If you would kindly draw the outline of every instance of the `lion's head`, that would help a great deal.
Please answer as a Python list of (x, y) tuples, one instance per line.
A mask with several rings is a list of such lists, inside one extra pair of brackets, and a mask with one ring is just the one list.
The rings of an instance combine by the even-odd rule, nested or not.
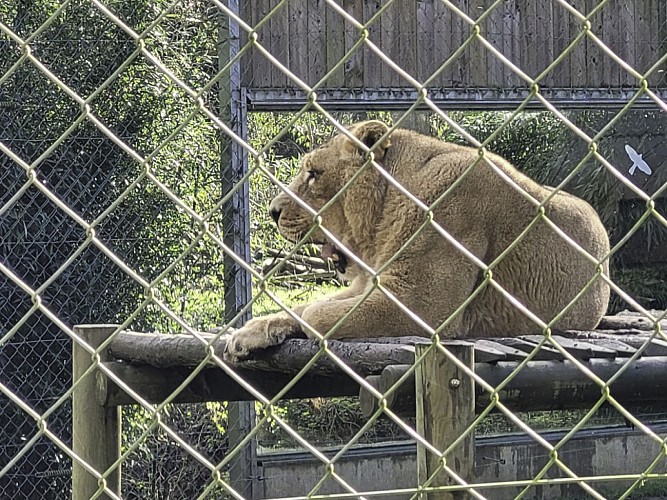
[[(357, 252), (359, 243), (371, 241), (374, 221), (383, 199), (386, 185), (376, 167), (370, 163), (368, 149), (372, 151), (375, 160), (380, 166), (391, 141), (384, 136), (389, 129), (384, 123), (377, 121), (367, 121), (353, 125), (348, 129), (358, 142), (341, 133), (302, 158), (299, 172), (288, 186), (289, 193), (281, 192), (270, 204), (270, 213), (283, 236), (294, 243), (306, 236), (313, 226), (315, 217), (302, 205), (306, 205), (316, 212), (321, 212), (323, 226), (351, 250)], [(325, 245), (323, 253), (330, 251), (326, 235), (318, 228), (310, 234), (309, 241)], [(303, 203), (297, 202), (296, 197)]]

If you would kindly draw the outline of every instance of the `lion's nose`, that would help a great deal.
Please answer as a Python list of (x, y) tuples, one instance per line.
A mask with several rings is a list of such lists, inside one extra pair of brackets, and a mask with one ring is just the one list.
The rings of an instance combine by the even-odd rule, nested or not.
[(281, 210), (279, 208), (271, 207), (269, 209), (269, 213), (272, 218), (276, 224), (277, 224), (281, 214)]

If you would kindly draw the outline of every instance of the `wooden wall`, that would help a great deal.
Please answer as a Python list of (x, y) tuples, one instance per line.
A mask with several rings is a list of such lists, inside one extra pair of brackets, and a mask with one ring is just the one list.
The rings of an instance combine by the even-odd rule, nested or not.
[[(361, 32), (323, 0), (287, 0), (257, 31), (259, 43), (296, 76), (311, 87), (321, 80), (359, 39)], [(471, 33), (472, 27), (439, 0), (395, 0), (369, 27), (369, 37), (388, 57), (420, 82), (425, 81), (461, 46)], [(560, 55), (582, 29), (582, 23), (556, 0), (506, 0), (480, 23), (481, 33), (485, 39), (528, 75), (534, 78)], [(667, 2), (663, 0), (610, 0), (591, 20), (591, 30), (611, 49), (639, 72), (645, 72), (667, 53)], [(556, 67), (549, 72), (540, 85), (561, 88), (599, 88), (636, 86), (638, 81), (589, 39), (585, 39)], [(521, 79), (477, 40), (432, 80), (431, 87), (458, 88), (478, 87), (493, 88), (526, 87)], [(410, 83), (368, 48), (364, 47), (350, 56), (341, 67), (327, 78), (325, 86), (329, 88), (369, 88), (410, 87)], [(295, 83), (256, 49), (251, 49), (243, 60), (243, 85), (252, 88), (275, 88), (296, 87)], [(387, 0), (335, 0), (346, 13), (365, 23), (385, 4)], [(241, 2), (241, 16), (250, 25), (257, 26), (280, 1), (276, 0), (249, 0)], [(493, 0), (451, 0), (461, 11), (475, 20), (492, 4)], [(583, 12), (589, 12), (599, 4), (599, 0), (568, 0), (568, 4)], [(649, 79), (650, 87), (667, 87), (664, 71), (655, 71)]]

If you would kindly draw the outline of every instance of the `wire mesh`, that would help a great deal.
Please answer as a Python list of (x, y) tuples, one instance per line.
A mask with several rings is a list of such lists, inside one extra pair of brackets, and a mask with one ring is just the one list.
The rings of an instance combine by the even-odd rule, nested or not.
[[(73, 459), (70, 394), (83, 382), (71, 378), (71, 344), (85, 345), (96, 367), (114, 379), (73, 329), (75, 324), (116, 322), (121, 330), (185, 332), (209, 346), (199, 332), (215, 325), (240, 326), (250, 309), (285, 311), (287, 320), (321, 341), (318, 353), (276, 397), (266, 397), (249, 384), (220, 353), (212, 351), (190, 372), (193, 377), (211, 365), (226, 373), (256, 398), (257, 420), (242, 429), (225, 402), (176, 406), (174, 393), (157, 405), (148, 404), (120, 380), (138, 404), (124, 409), (122, 455), (124, 498), (238, 498), (261, 495), (236, 481), (256, 482), (246, 446), (257, 439), (302, 448), (321, 461), (322, 479), (305, 489), (289, 493), (295, 499), (327, 494), (330, 482), (349, 499), (363, 496), (355, 477), (342, 476), (336, 467), (353, 447), (380, 437), (410, 439), (441, 460), (426, 482), (406, 484), (401, 490), (365, 490), (366, 497), (388, 495), (416, 498), (445, 470), (455, 481), (441, 491), (459, 489), (481, 499), (489, 488), (516, 488), (519, 496), (535, 495), (535, 487), (570, 482), (594, 499), (606, 496), (598, 483), (620, 481), (620, 497), (628, 497), (648, 479), (655, 479), (665, 452), (665, 436), (650, 429), (643, 415), (626, 409), (614, 395), (614, 383), (643, 351), (639, 351), (610, 380), (602, 380), (561, 345), (550, 332), (558, 317), (543, 318), (512, 296), (492, 273), (518, 240), (492, 262), (480, 259), (433, 219), (434, 211), (449, 201), (447, 191), (426, 202), (381, 168), (382, 140), (406, 124), (477, 149), (478, 157), (461, 179), (481, 164), (500, 172), (490, 151), (498, 151), (539, 181), (575, 193), (593, 204), (611, 236), (612, 252), (594, 257), (561, 231), (564, 240), (598, 267), (583, 288), (606, 282), (614, 292), (610, 312), (632, 308), (650, 321), (655, 338), (661, 338), (667, 292), (663, 277), (667, 180), (664, 157), (667, 12), (661, 2), (605, 1), (505, 1), (341, 2), (319, 0), (236, 2), (189, 0), (16, 2), (0, 5), (0, 215), (2, 219), (0, 378), (0, 496), (11, 498), (59, 498), (69, 487)], [(549, 459), (539, 475), (471, 487), (445, 458), (455, 445), (441, 450), (416, 433), (414, 421), (400, 417), (384, 404), (392, 391), (379, 393), (339, 358), (326, 342), (348, 327), (358, 307), (380, 296), (413, 319), (414, 333), (431, 340), (430, 348), (457, 365), (491, 396), (491, 403), (459, 439), (479, 430), (492, 410), (542, 446)], [(438, 340), (484, 287), (493, 287), (540, 328), (542, 345), (552, 347), (600, 386), (601, 399), (569, 423), (570, 431), (554, 445), (535, 431), (536, 423), (494, 397), (516, 374), (494, 388), (457, 360)], [(279, 273), (296, 254), (303, 264), (315, 252), (307, 237), (322, 232), (342, 250), (340, 233), (323, 222), (338, 200), (361, 183), (366, 172), (378, 172), (422, 219), (409, 241), (376, 269), (348, 250), (347, 257), (372, 277), (356, 304), (323, 332), (312, 328), (285, 297)], [(443, 323), (431, 324), (404, 303), (381, 275), (426, 230), (436, 231), (481, 273), (474, 292)], [(646, 434), (656, 446), (655, 459), (643, 469), (596, 477), (572, 468), (560, 450), (606, 405)], [(326, 141), (336, 132), (368, 154), (360, 170), (322, 207), (307, 207), (285, 184), (299, 168), (295, 156)], [(378, 411), (364, 421), (346, 401), (281, 402), (288, 390), (321, 358), (327, 358), (379, 399)], [(274, 192), (299, 203), (313, 222), (294, 248), (276, 237), (268, 217), (246, 213), (248, 200), (256, 213), (265, 213)], [(366, 145), (345, 126), (368, 117), (380, 119), (391, 127), (381, 140)], [(510, 111), (493, 115), (452, 114), (442, 98), (444, 88), (457, 100), (476, 101), (475, 107), (506, 106)], [(259, 94), (296, 112), (285, 116), (258, 114), (244, 124), (246, 109)], [(522, 239), (537, 222), (550, 224), (544, 204), (510, 181), (513, 190), (535, 207), (535, 216), (516, 232)], [(578, 97), (581, 103), (603, 102), (611, 109), (566, 113), (558, 105)], [(325, 454), (316, 433), (346, 418), (331, 434), (344, 446)], [(304, 267), (292, 272), (288, 280), (302, 287)], [(329, 409), (335, 417), (313, 423), (312, 414)], [(331, 281), (336, 273), (329, 268), (312, 279)], [(609, 277), (601, 271), (609, 260), (616, 271)], [(255, 293), (246, 307), (250, 275)], [(370, 98), (377, 97), (365, 108), (356, 97)], [(525, 111), (534, 106), (547, 110), (534, 115)], [(357, 114), (334, 113), (345, 105)], [(553, 168), (540, 170), (539, 161), (549, 161)], [(98, 493), (116, 495), (102, 483)], [(527, 135), (538, 139), (516, 148)], [(253, 263), (247, 237), (256, 246)], [(540, 141), (540, 132), (559, 142)], [(279, 265), (262, 265), (268, 255)], [(636, 270), (648, 260), (653, 268)]]

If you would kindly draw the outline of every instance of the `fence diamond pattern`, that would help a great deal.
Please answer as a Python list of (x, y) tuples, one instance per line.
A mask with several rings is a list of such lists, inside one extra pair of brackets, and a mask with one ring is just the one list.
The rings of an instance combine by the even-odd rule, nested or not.
[[(438, 342), (442, 327), (432, 329), (376, 279), (374, 290), (386, 295), (422, 326), (419, 334), (432, 341), (426, 352), (438, 350), (490, 394), (491, 402), (461, 437), (471, 433), (490, 411), (499, 412), (542, 446), (551, 459), (537, 476), (508, 483), (470, 485), (446, 458), (455, 446), (439, 450), (386, 405), (386, 397), (350, 368), (327, 346), (328, 332), (319, 332), (319, 357), (326, 357), (379, 400), (379, 409), (334, 456), (329, 456), (305, 439), (280, 412), (279, 401), (308, 370), (304, 369), (274, 397), (268, 399), (217, 352), (202, 331), (221, 324), (237, 326), (257, 301), (269, 299), (301, 322), (271, 285), (278, 268), (262, 274), (249, 261), (248, 178), (268, 180), (299, 203), (272, 170), (272, 151), (302, 117), (315, 111), (340, 133), (351, 135), (330, 103), (333, 92), (367, 84), (374, 71), (413, 98), (392, 123), (391, 130), (407, 125), (418, 110), (454, 131), (479, 151), (479, 161), (494, 165), (486, 149), (529, 108), (540, 107), (554, 115), (588, 148), (555, 189), (562, 190), (591, 162), (617, 179), (643, 208), (634, 225), (599, 262), (561, 232), (564, 239), (599, 267), (587, 286), (603, 279), (619, 297), (653, 324), (653, 337), (667, 339), (660, 326), (666, 315), (648, 309), (601, 271), (604, 265), (649, 221), (664, 231), (667, 221), (658, 201), (667, 191), (666, 179), (656, 170), (658, 181), (641, 186), (603, 152), (599, 142), (632, 110), (645, 107), (667, 111), (663, 97), (667, 11), (659, 2), (546, 0), (542, 2), (473, 1), (379, 2), (375, 6), (330, 0), (257, 2), (258, 8), (215, 0), (89, 1), (14, 1), (0, 7), (0, 222), (2, 227), (0, 360), (1, 425), (0, 497), (56, 498), (69, 488), (71, 463), (79, 464), (98, 479), (98, 494), (118, 498), (108, 477), (123, 465), (124, 496), (140, 498), (244, 498), (244, 490), (230, 478), (230, 467), (246, 457), (247, 446), (267, 424), (276, 426), (322, 462), (322, 481), (311, 490), (294, 492), (294, 498), (314, 498), (325, 480), (335, 480), (350, 498), (400, 494), (416, 498), (437, 485), (438, 474), (444, 470), (455, 481), (439, 490), (460, 490), (481, 499), (489, 487), (520, 487), (520, 496), (530, 496), (533, 486), (570, 481), (592, 498), (605, 498), (593, 482), (626, 480), (625, 499), (647, 479), (661, 477), (656, 468), (667, 453), (666, 441), (616, 400), (613, 384), (643, 352), (639, 349), (612, 378), (600, 379), (553, 338), (551, 328), (557, 318), (541, 319), (516, 300), (515, 305), (542, 328), (542, 345), (553, 347), (600, 386), (600, 398), (559, 443), (550, 444), (496, 395), (516, 374), (497, 387), (491, 386)], [(173, 406), (177, 391), (154, 406), (103, 366), (100, 356), (111, 340), (95, 350), (81, 338), (74, 324), (118, 322), (116, 333), (128, 329), (186, 332), (208, 347), (206, 358), (190, 371), (191, 379), (212, 365), (225, 372), (258, 400), (256, 419), (237, 441), (229, 437), (239, 410), (229, 410), (227, 421), (215, 422), (224, 405)], [(425, 482), (395, 491), (358, 492), (337, 470), (337, 463), (383, 415), (440, 461)], [(101, 370), (135, 398), (137, 405), (125, 410), (124, 444), (120, 459), (110, 470), (95, 470), (72, 451), (70, 397), (84, 379)], [(615, 476), (589, 478), (577, 474), (558, 451), (606, 404), (653, 439), (660, 451), (646, 470)], [(463, 128), (435, 96), (446, 80), (459, 88), (472, 82), (466, 68), (482, 68), (490, 83), (497, 74), (503, 86), (519, 88), (517, 104), (496, 130), (480, 142)], [(605, 61), (595, 67), (599, 77), (624, 92), (625, 100), (605, 126), (591, 134), (576, 125), (551, 97), (550, 89), (583, 57)], [(242, 117), (245, 87), (239, 85), (251, 73), (255, 87), (278, 82), (293, 90), (299, 108), (288, 124), (259, 146), (251, 142)], [(409, 39), (391, 40), (387, 26), (400, 25), (433, 54), (440, 35), (456, 45), (442, 61), (408, 57)], [(520, 22), (507, 14), (509, 3), (529, 14), (536, 54), (518, 54), (518, 27)], [(95, 362), (83, 377), (71, 380), (71, 344), (83, 345)], [(445, 239), (452, 236), (429, 217), (433, 210), (387, 174), (387, 180), (425, 214), (424, 230), (435, 227)], [(325, 54), (295, 39), (300, 25), (314, 42), (333, 26), (342, 26), (343, 40), (327, 39)], [(560, 20), (569, 30), (555, 41), (541, 34), (539, 8)], [(484, 284), (509, 295), (493, 277), (493, 265), (481, 262), (462, 245), (452, 242), (483, 270)], [(608, 33), (607, 25), (621, 31), (630, 26), (646, 51), (628, 51), (630, 45)], [(535, 206), (535, 220), (548, 222), (541, 201), (512, 186)], [(249, 171), (229, 172), (228, 164), (248, 159)], [(321, 213), (310, 209), (314, 226), (336, 239), (321, 223)], [(223, 286), (228, 269), (235, 268), (236, 284)], [(365, 75), (356, 81), (354, 69), (364, 57)], [(381, 168), (370, 153), (363, 169)], [(206, 305), (197, 304), (191, 291), (202, 290)], [(355, 259), (373, 277), (383, 272)], [(257, 292), (248, 302), (246, 276)], [(565, 477), (548, 479), (553, 466)], [(305, 240), (287, 253), (290, 258)], [(228, 332), (220, 327), (216, 340)], [(230, 231), (247, 231), (237, 238)]]

